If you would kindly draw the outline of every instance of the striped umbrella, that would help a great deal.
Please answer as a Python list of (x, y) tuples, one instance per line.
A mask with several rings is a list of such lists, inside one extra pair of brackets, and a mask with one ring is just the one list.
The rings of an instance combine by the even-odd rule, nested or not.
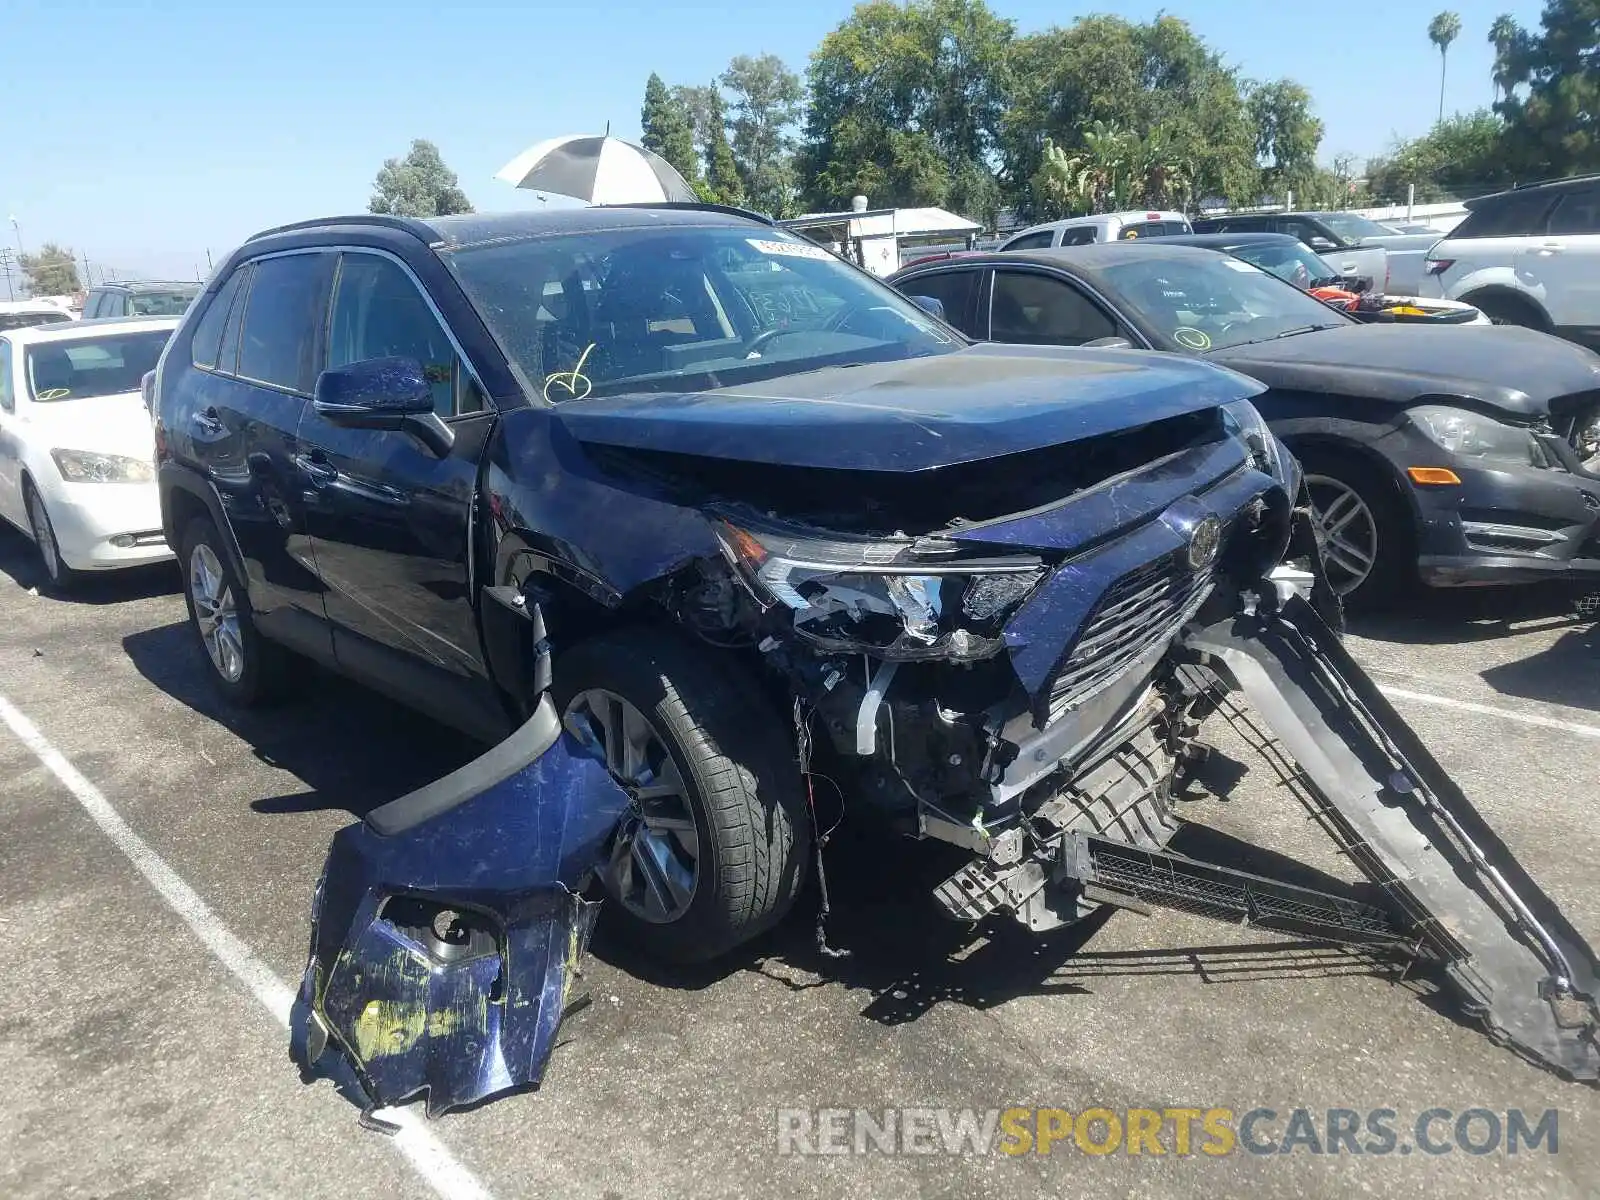
[(677, 170), (662, 157), (635, 144), (607, 135), (570, 135), (540, 142), (513, 159), (495, 176), (519, 188), (574, 197), (596, 204), (659, 202), (693, 202), (698, 197)]

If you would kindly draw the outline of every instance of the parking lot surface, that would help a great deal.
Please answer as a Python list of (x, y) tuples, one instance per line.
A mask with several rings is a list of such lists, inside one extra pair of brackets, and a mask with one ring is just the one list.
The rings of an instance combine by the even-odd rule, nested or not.
[[(475, 746), (353, 686), (319, 675), (302, 701), (268, 713), (234, 714), (214, 699), (186, 626), (176, 567), (98, 581), (68, 600), (42, 595), (30, 545), (8, 530), (0, 540), (0, 921), (10, 961), (0, 999), (0, 1067), (12, 1090), (0, 1114), (0, 1193), (8, 1197), (419, 1196), (560, 1197), (1178, 1195), (1596, 1196), (1600, 1172), (1600, 1095), (1529, 1067), (1458, 1020), (1427, 985), (1334, 949), (1176, 914), (1118, 914), (1044, 940), (1003, 928), (984, 941), (936, 916), (912, 848), (847, 836), (834, 847), (832, 940), (854, 954), (834, 961), (816, 952), (808, 910), (744, 955), (700, 972), (664, 972), (598, 936), (586, 983), (596, 1003), (569, 1024), (543, 1088), (426, 1124), (417, 1112), (396, 1140), (360, 1129), (356, 1108), (326, 1081), (304, 1084), (289, 1060), (280, 1002), (304, 968), (309, 902), (330, 834), (362, 812), (467, 760)], [(1414, 614), (1357, 626), (1353, 650), (1591, 944), (1600, 943), (1600, 646), (1547, 598), (1490, 594), (1428, 598)], [(1049, 1153), (779, 1155), (777, 1110), (903, 1108), (1273, 1108), (1280, 1137), (1291, 1109), (1396, 1109), (1402, 1146), (1392, 1153), (1091, 1154), (1064, 1140)], [(1324, 839), (1260, 769), (1183, 815), (1343, 875)], [(1408, 1153), (1410, 1120), (1427, 1109), (1560, 1110), (1558, 1151)]]

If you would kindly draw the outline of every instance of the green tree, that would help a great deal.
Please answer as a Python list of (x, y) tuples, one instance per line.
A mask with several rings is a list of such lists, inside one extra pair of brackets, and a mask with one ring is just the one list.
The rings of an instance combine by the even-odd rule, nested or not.
[(742, 207), (749, 203), (743, 182), (722, 118), (719, 95), (716, 110), (717, 118), (708, 135), (711, 139), (708, 160), (706, 181), (701, 193), (703, 198), (710, 202)]
[(1316, 178), (1316, 154), (1321, 141), (1324, 126), (1312, 113), (1309, 92), (1289, 79), (1250, 85), (1247, 103), (1250, 120), (1255, 132), (1255, 154), (1261, 165), (1260, 193), (1277, 197), (1289, 190), (1302, 190)]
[(1367, 162), (1368, 189), (1379, 202), (1397, 203), (1406, 200), (1413, 185), (1418, 203), (1470, 197), (1510, 185), (1516, 181), (1508, 165), (1508, 139), (1505, 123), (1491, 111), (1481, 109), (1469, 114), (1455, 114), (1439, 124), (1425, 136), (1395, 145), (1386, 155)]
[(404, 159), (387, 159), (376, 176), (374, 192), (369, 203), (369, 211), (374, 213), (426, 218), (474, 211), (464, 192), (459, 188), (456, 174), (445, 165), (438, 149), (432, 142), (416, 138)]
[(1521, 31), (1516, 21), (1507, 14), (1501, 14), (1492, 24), (1487, 38), (1495, 50), (1492, 78), (1495, 99), (1510, 98), (1513, 81), (1508, 70), (1508, 59)]
[(724, 106), (719, 86), (715, 82), (705, 85), (676, 85), (671, 90), (672, 98), (683, 110), (689, 121), (696, 151), (700, 157), (702, 170), (708, 169), (714, 130), (724, 130)]
[(1428, 27), (1428, 35), (1431, 42), (1438, 47), (1441, 57), (1441, 75), (1438, 119), (1442, 122), (1444, 115), (1444, 101), (1447, 55), (1448, 49), (1461, 32), (1461, 21), (1459, 15), (1450, 11), (1444, 11), (1434, 17)]
[(75, 257), (71, 250), (54, 243), (46, 243), (36, 254), (18, 254), (17, 262), (27, 279), (30, 293), (35, 296), (54, 296), (74, 293), (80, 289)]
[(1014, 36), (1013, 23), (997, 16), (980, 0), (869, 0), (826, 36), (812, 57), (808, 71), (809, 104), (802, 162), (808, 201), (818, 207), (839, 207), (860, 192), (876, 205), (945, 204), (953, 194), (994, 208), (998, 185), (982, 183), (983, 174), (993, 178), (1008, 77), (1007, 52)]
[(731, 97), (731, 147), (750, 203), (758, 210), (780, 216), (788, 214), (795, 189), (793, 163), (794, 127), (802, 112), (804, 95), (800, 78), (773, 54), (756, 57), (741, 55), (734, 58), (718, 81)]
[(642, 145), (662, 157), (678, 171), (691, 186), (699, 179), (699, 165), (690, 117), (683, 105), (668, 89), (658, 74), (652, 72), (647, 81), (641, 113)]
[(1507, 41), (1500, 68), (1508, 85), (1496, 109), (1507, 122), (1507, 146), (1512, 168), (1521, 179), (1564, 175), (1600, 169), (1600, 44), (1600, 0), (1546, 0), (1539, 33), (1524, 30), (1512, 22), (1500, 29)]

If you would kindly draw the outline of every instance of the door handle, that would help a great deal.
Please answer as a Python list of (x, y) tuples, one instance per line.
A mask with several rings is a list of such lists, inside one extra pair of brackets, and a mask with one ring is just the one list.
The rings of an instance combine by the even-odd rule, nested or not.
[(319, 454), (297, 455), (294, 460), (296, 465), (308, 478), (314, 487), (323, 488), (338, 478), (338, 470)]
[(201, 433), (210, 436), (218, 435), (224, 432), (225, 426), (214, 407), (209, 407), (202, 411), (196, 411), (190, 416), (191, 424)]

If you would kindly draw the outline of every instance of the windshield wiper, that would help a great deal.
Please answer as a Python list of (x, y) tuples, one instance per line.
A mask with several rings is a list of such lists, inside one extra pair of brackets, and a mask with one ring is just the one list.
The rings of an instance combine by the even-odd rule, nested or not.
[(1271, 340), (1278, 340), (1307, 333), (1337, 328), (1341, 326), (1336, 323), (1329, 323), (1325, 324), (1312, 324), (1283, 331), (1275, 335)]

